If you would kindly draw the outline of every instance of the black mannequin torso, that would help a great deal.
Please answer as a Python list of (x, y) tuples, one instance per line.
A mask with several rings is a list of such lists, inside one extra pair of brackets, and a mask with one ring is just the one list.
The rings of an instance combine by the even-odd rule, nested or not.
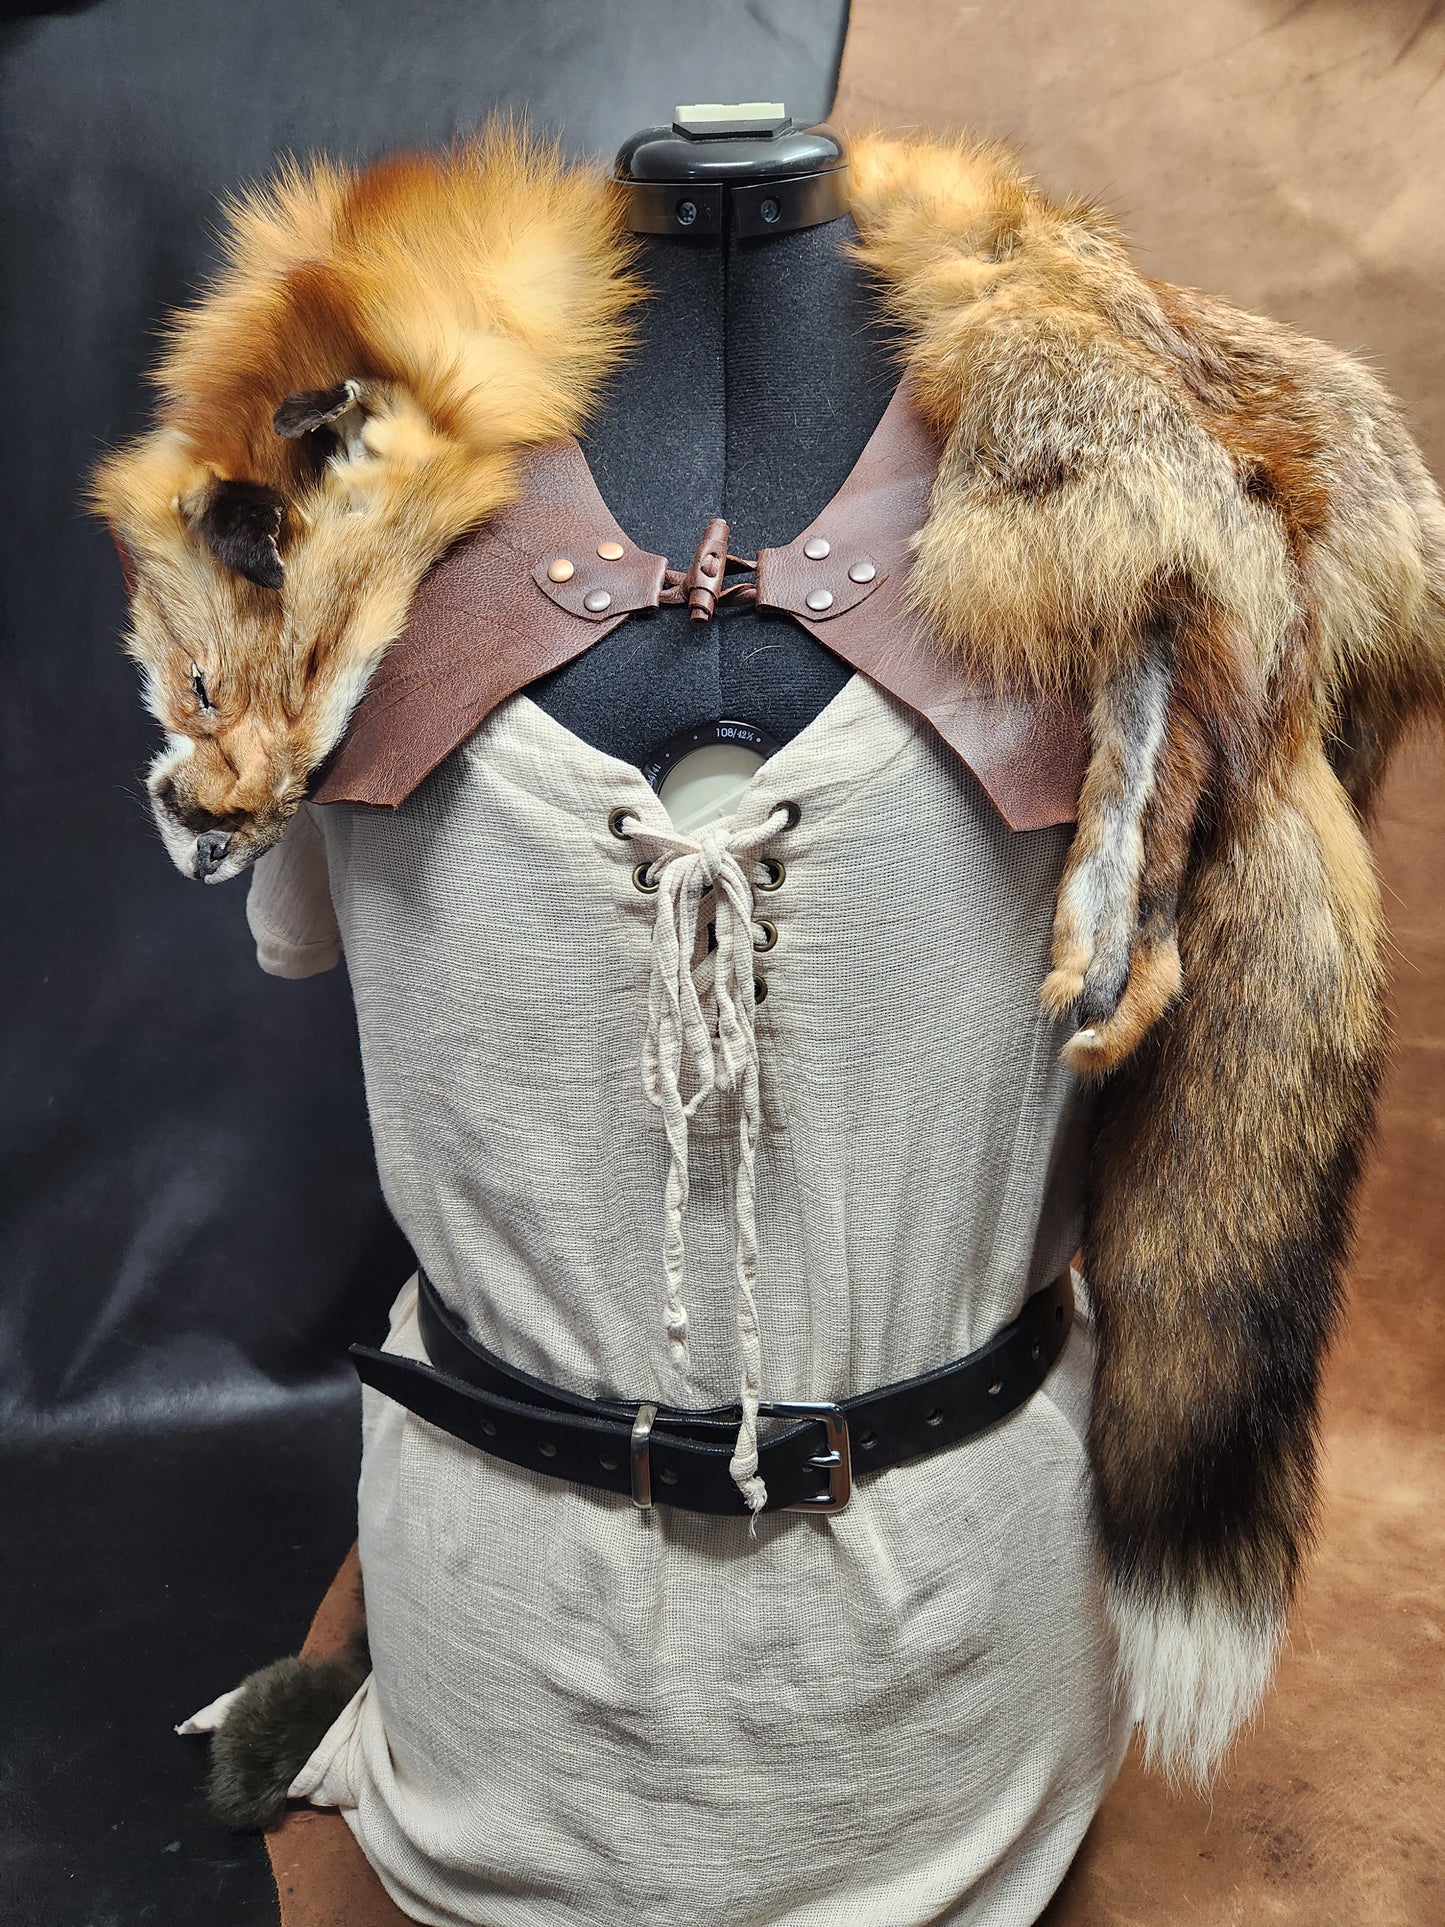
[[(690, 563), (707, 520), (720, 513), (729, 523), (734, 554), (788, 542), (814, 519), (846, 479), (888, 403), (900, 372), (864, 271), (848, 250), (856, 232), (846, 216), (821, 225), (758, 239), (643, 237), (639, 265), (652, 297), (642, 306), (637, 349), (610, 383), (584, 449), (606, 504), (633, 540), (682, 569)], [(729, 606), (708, 623), (690, 622), (685, 608), (669, 607), (631, 617), (595, 647), (531, 687), (530, 693), (555, 719), (598, 748), (639, 765), (680, 730), (724, 717), (753, 722), (785, 742), (816, 716), (846, 682), (851, 671), (786, 616)]]

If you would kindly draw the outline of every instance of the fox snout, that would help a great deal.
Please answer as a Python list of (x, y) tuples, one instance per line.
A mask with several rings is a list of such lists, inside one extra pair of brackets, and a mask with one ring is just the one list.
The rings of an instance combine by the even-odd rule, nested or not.
[(208, 807), (203, 795), (203, 771), (197, 767), (194, 746), (185, 741), (160, 756), (147, 783), (153, 815), (168, 853), (184, 876), (207, 883), (223, 882), (243, 871), (278, 839), (296, 804), (283, 803), (263, 785), (263, 804), (253, 811), (236, 806), (234, 773), (229, 773), (227, 803), (231, 806), (221, 810)]

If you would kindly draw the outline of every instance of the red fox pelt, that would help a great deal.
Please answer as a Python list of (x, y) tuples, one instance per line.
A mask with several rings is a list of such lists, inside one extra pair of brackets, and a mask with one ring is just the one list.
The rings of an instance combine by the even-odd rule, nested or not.
[[(1110, 221), (1091, 204), (1051, 205), (996, 149), (868, 139), (852, 149), (853, 210), (881, 303), (905, 332), (909, 378), (944, 448), (910, 586), (936, 642), (995, 684), (1083, 699), (1092, 751), (1058, 903), (1047, 1007), (1073, 1020), (1068, 1061), (1101, 1084), (1085, 1251), (1101, 1336), (1090, 1449), (1121, 1678), (1155, 1759), (1204, 1781), (1266, 1690), (1313, 1520), (1317, 1392), (1384, 1044), (1379, 893), (1359, 823), (1402, 728), (1445, 694), (1445, 511), (1386, 392), (1358, 362), (1290, 330), (1139, 275)], [(508, 499), (519, 447), (576, 431), (626, 340), (638, 288), (608, 184), (509, 133), (493, 132), (444, 156), (394, 159), (357, 175), (327, 163), (291, 170), (232, 210), (229, 262), (209, 294), (176, 319), (158, 370), (160, 426), (101, 465), (94, 488), (133, 582), (130, 648), (169, 741), (149, 780), (166, 847), (183, 870), (213, 882), (238, 873), (283, 832), (438, 555)]]

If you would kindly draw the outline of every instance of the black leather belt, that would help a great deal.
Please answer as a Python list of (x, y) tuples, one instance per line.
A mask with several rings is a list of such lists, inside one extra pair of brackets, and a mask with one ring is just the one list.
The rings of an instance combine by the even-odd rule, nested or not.
[[(748, 1510), (729, 1471), (740, 1414), (736, 1405), (698, 1411), (622, 1399), (589, 1399), (552, 1386), (507, 1363), (476, 1341), (420, 1273), (419, 1326), (430, 1364), (356, 1345), (350, 1348), (360, 1379), (443, 1431), (496, 1457), (544, 1474), (630, 1496), (639, 1507), (662, 1503), (708, 1514), (741, 1514)], [(759, 1469), (768, 1489), (768, 1509), (841, 1510), (849, 1498), (853, 1476), (947, 1448), (995, 1424), (1026, 1402), (1043, 1382), (1070, 1334), (1074, 1304), (1071, 1275), (1068, 1270), (1029, 1298), (1018, 1316), (978, 1350), (939, 1369), (837, 1402), (767, 1402), (759, 1413), (789, 1421), (759, 1443)]]

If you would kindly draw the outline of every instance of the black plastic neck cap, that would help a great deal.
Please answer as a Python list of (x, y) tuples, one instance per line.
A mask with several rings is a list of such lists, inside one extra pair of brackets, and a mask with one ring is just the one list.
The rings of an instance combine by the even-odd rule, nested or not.
[(819, 225), (848, 212), (847, 155), (841, 137), (826, 124), (806, 129), (789, 119), (743, 114), (734, 119), (690, 120), (683, 109), (671, 126), (645, 129), (629, 138), (618, 151), (613, 171), (626, 196), (628, 225), (634, 232), (702, 239), (718, 237), (727, 231), (744, 240)]

